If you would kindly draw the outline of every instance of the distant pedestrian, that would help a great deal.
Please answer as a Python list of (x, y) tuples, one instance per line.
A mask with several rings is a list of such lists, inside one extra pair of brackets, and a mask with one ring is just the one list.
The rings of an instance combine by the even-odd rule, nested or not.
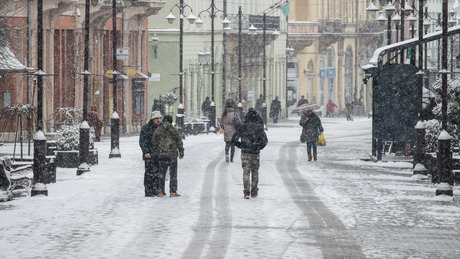
[(303, 105), (304, 104), (308, 104), (309, 103), (307, 99), (305, 99), (304, 95), (302, 95), (300, 100), (298, 102), (297, 106)]
[(179, 197), (180, 195), (177, 191), (177, 187), (178, 183), (177, 178), (178, 165), (177, 156), (181, 159), (184, 157), (184, 151), (182, 139), (177, 129), (172, 124), (173, 118), (169, 115), (165, 115), (162, 123), (154, 133), (152, 141), (156, 149), (159, 160), (160, 173), (159, 184), (159, 188), (164, 195), (165, 193), (165, 178), (168, 168), (170, 175), (170, 183), (169, 185), (170, 197)]
[(97, 106), (93, 105), (90, 108), (90, 110), (87, 115), (88, 117), (88, 122), (89, 126), (94, 128), (95, 137), (95, 141), (98, 142), (102, 141), (101, 140), (101, 131), (103, 126), (103, 122), (99, 117), (97, 111)]
[[(221, 126), (224, 130), (225, 152), (225, 162), (233, 162), (234, 155), (235, 151), (235, 146), (232, 142), (232, 138), (237, 128), (241, 123), (237, 112), (236, 111), (236, 107), (235, 102), (231, 99), (227, 99), (225, 103), (225, 107), (223, 113), (221, 117)], [(229, 155), (229, 148), (230, 150), (230, 158)]]
[(320, 118), (314, 113), (311, 108), (303, 113), (299, 122), (299, 125), (303, 127), (303, 134), (305, 134), (306, 143), (307, 147), (308, 161), (312, 161), (312, 150), (313, 152), (313, 158), (315, 162), (317, 159), (317, 143), (320, 132), (321, 134), (324, 130), (322, 126)]
[(333, 118), (334, 116), (334, 108), (338, 106), (336, 104), (331, 101), (333, 100), (329, 100), (326, 106), (327, 112), (327, 117)]
[(205, 117), (209, 119), (209, 118), (211, 111), (211, 102), (209, 98), (210, 97), (206, 97), (205, 101), (202, 104), (201, 109), (204, 116)]
[(270, 108), (270, 118), (274, 119), (273, 120), (273, 123), (276, 124), (278, 123), (278, 117), (281, 113), (281, 103), (278, 99), (278, 96), (276, 96), (274, 100), (272, 102)]
[(156, 150), (153, 144), (152, 139), (155, 132), (162, 122), (162, 116), (160, 111), (153, 111), (150, 119), (148, 123), (143, 126), (140, 133), (139, 142), (143, 155), (143, 159), (145, 163), (144, 185), (146, 197), (161, 196), (165, 195), (159, 187), (159, 179), (160, 175), (159, 166), (159, 162)]
[(353, 111), (353, 104), (349, 102), (347, 102), (346, 105), (346, 115), (347, 121), (353, 121), (352, 113)]
[(260, 115), (262, 116), (262, 111), (263, 105), (265, 102), (264, 98), (262, 94), (260, 94), (259, 98), (256, 100), (255, 109), (259, 114)]
[(260, 123), (260, 117), (254, 109), (249, 109), (244, 119), (244, 123), (238, 127), (232, 138), (232, 141), (235, 146), (241, 149), (241, 157), (243, 172), (243, 189), (245, 199), (249, 199), (250, 195), (254, 198), (258, 196), (259, 166), (260, 168), (260, 151), (267, 145), (268, 141), (267, 136), (264, 130), (263, 124)]
[(161, 102), (160, 100), (156, 99), (154, 99), (154, 102), (152, 106), (152, 112), (155, 111), (160, 111), (163, 117), (165, 115), (165, 111), (164, 106)]

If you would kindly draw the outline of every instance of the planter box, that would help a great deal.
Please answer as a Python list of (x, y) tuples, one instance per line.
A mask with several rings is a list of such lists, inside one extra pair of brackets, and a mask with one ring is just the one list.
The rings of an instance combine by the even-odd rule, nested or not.
[[(55, 161), (56, 167), (73, 168), (78, 168), (80, 164), (79, 153), (79, 151), (75, 150), (71, 150), (73, 151), (55, 151), (56, 157)], [(98, 164), (98, 153), (97, 149), (92, 149), (94, 150), (89, 150), (87, 161), (88, 165), (93, 165)]]

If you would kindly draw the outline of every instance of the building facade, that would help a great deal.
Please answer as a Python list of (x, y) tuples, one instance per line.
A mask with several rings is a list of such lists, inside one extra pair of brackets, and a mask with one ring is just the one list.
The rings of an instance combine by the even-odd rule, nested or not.
[[(287, 28), (286, 23), (280, 9), (273, 5), (274, 1), (237, 1), (215, 0), (214, 37), (214, 71), (212, 71), (211, 49), (212, 41), (212, 19), (209, 13), (211, 2), (207, 0), (193, 1), (185, 1), (184, 12), (183, 49), (183, 102), (186, 118), (191, 120), (202, 117), (201, 105), (207, 96), (215, 102), (217, 118), (222, 112), (224, 99), (230, 98), (242, 103), (244, 110), (255, 106), (256, 100), (263, 92), (265, 80), (265, 93), (266, 105), (270, 108), (271, 101), (277, 96), (285, 105), (286, 95), (286, 60), (285, 56)], [(179, 1), (168, 1), (164, 7), (157, 16), (152, 16), (149, 20), (149, 38), (156, 35), (159, 39), (156, 52), (150, 51), (149, 61), (149, 71), (155, 78), (149, 84), (149, 107), (153, 106), (154, 99), (159, 99), (163, 95), (172, 92), (179, 98), (179, 88), (180, 75), (179, 66), (180, 44), (180, 26), (178, 18), (170, 25), (165, 18), (170, 12), (175, 16), (179, 17)], [(195, 24), (191, 24), (185, 19), (193, 12), (194, 16), (199, 16), (203, 23), (200, 28)], [(266, 21), (265, 46), (263, 38), (263, 12), (266, 12)], [(229, 21), (230, 30), (226, 31), (222, 22), (226, 17)], [(177, 112), (178, 101), (167, 111), (173, 114)], [(242, 11), (241, 26), (239, 25), (239, 6)], [(265, 48), (265, 79), (263, 68)], [(257, 28), (255, 32), (249, 29), (252, 25)], [(211, 81), (214, 73), (214, 87)], [(151, 41), (151, 50), (155, 47)], [(241, 37), (238, 31), (241, 27)], [(239, 56), (241, 52), (241, 63)]]
[[(148, 89), (146, 85), (148, 69), (148, 29), (147, 17), (156, 14), (165, 4), (161, 1), (118, 1), (116, 10), (117, 30), (117, 46), (113, 46), (112, 20), (113, 16), (112, 1), (104, 0), (92, 0), (90, 6), (89, 69), (91, 74), (89, 81), (89, 106), (96, 106), (99, 114), (103, 120), (106, 133), (110, 131), (110, 117), (113, 110), (113, 103), (116, 101), (123, 131), (129, 132), (138, 130), (147, 119), (147, 103)], [(85, 0), (64, 1), (60, 0), (43, 1), (43, 58), (44, 62), (43, 69), (45, 73), (43, 89), (43, 118), (46, 132), (54, 132), (60, 127), (60, 118), (53, 115), (57, 108), (68, 107), (83, 108), (83, 82), (85, 10)], [(7, 12), (1, 14), (3, 36), (19, 61), (31, 68), (37, 68), (37, 20), (38, 14), (37, 1), (17, 0), (8, 2)], [(5, 109), (8, 105), (29, 104), (36, 106), (37, 102), (36, 87), (33, 73), (6, 73), (5, 80), (0, 80), (0, 109)], [(128, 77), (122, 82), (118, 82), (117, 100), (113, 100), (113, 82), (112, 78), (113, 58), (113, 48), (120, 52), (116, 61), (119, 72)], [(14, 129), (1, 125), (2, 138), (7, 141)]]
[(347, 103), (354, 103), (356, 114), (363, 114), (371, 108), (370, 98), (371, 90), (363, 82), (364, 75), (361, 66), (367, 64), (372, 55), (374, 50), (382, 45), (382, 35), (383, 31), (375, 20), (366, 13), (366, 8), (372, 1), (343, 0), (339, 1), (319, 1), (296, 0), (292, 2), (294, 8), (289, 16), (289, 43), (296, 51), (294, 63), (289, 66), (297, 76), (299, 82), (292, 82), (292, 85), (297, 87), (297, 96), (304, 95), (309, 102), (318, 104), (324, 107), (330, 99), (338, 105), (338, 111), (342, 111)]

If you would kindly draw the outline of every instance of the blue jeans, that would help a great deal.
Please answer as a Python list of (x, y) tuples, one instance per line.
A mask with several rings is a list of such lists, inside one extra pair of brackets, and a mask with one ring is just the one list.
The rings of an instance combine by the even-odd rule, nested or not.
[(313, 153), (316, 154), (317, 152), (317, 141), (312, 141), (314, 142), (307, 142), (307, 153), (308, 155), (312, 155), (311, 149), (312, 150), (313, 148)]

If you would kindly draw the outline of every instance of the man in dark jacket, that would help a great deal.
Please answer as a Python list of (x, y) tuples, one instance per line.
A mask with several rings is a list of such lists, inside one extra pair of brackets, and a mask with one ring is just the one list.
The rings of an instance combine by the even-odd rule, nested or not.
[(211, 102), (209, 98), (210, 97), (206, 97), (205, 101), (202, 104), (201, 108), (203, 115), (207, 118), (209, 118), (211, 111)]
[(270, 108), (270, 117), (273, 119), (273, 123), (276, 124), (277, 124), (278, 120), (278, 117), (281, 113), (281, 103), (278, 98), (278, 96), (276, 96), (274, 100), (272, 102)]
[[(257, 110), (251, 108), (245, 116), (243, 124), (239, 126), (232, 138), (232, 142), (236, 147), (241, 149), (241, 155), (243, 174), (244, 198), (249, 200), (249, 194), (254, 198), (258, 196), (258, 185), (260, 161), (260, 152), (267, 144), (268, 140), (262, 124), (260, 116), (256, 111)], [(252, 176), (250, 181), (250, 175)]]
[(143, 155), (143, 159), (145, 163), (145, 173), (144, 177), (145, 197), (162, 196), (162, 192), (159, 188), (159, 177), (160, 173), (159, 168), (159, 162), (158, 158), (157, 153), (153, 144), (152, 140), (155, 130), (159, 127), (162, 122), (162, 116), (160, 111), (153, 111), (151, 118), (148, 123), (143, 126), (140, 133), (139, 144), (141, 148)]
[(324, 131), (321, 122), (320, 118), (310, 109), (303, 113), (300, 120), (299, 125), (303, 127), (303, 132), (301, 133), (306, 135), (305, 136), (307, 147), (308, 161), (312, 161), (312, 148), (313, 150), (313, 157), (316, 162), (317, 158), (317, 142), (319, 135), (319, 133)]

